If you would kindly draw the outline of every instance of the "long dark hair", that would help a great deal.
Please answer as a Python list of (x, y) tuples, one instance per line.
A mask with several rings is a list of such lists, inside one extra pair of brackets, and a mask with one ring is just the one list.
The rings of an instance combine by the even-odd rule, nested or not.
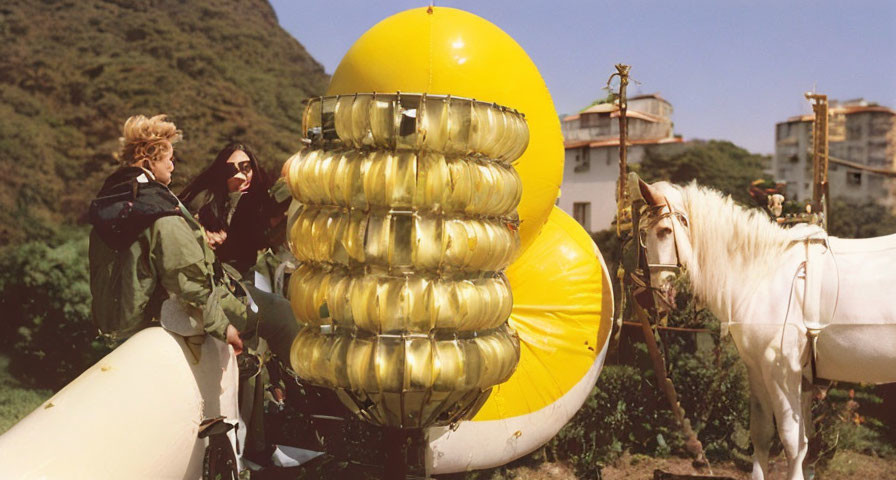
[[(209, 231), (218, 231), (225, 230), (227, 234), (225, 241), (216, 248), (216, 256), (223, 262), (232, 264), (241, 272), (254, 265), (257, 251), (269, 247), (266, 234), (273, 211), (273, 202), (268, 192), (271, 185), (266, 174), (260, 167), (254, 154), (243, 144), (231, 143), (219, 152), (213, 163), (188, 184), (180, 194), (181, 201), (197, 214), (199, 222)], [(227, 203), (229, 196), (227, 181), (234, 173), (233, 167), (226, 162), (236, 150), (244, 152), (249, 158), (253, 172), (251, 183), (246, 192), (242, 194), (232, 218), (228, 224), (227, 211)], [(200, 199), (202, 204), (190, 205)]]
[(271, 184), (267, 176), (261, 168), (254, 153), (244, 144), (238, 143), (230, 143), (219, 152), (214, 161), (182, 190), (179, 197), (184, 204), (189, 205), (201, 192), (208, 192), (218, 206), (223, 207), (228, 197), (227, 181), (233, 174), (232, 167), (226, 162), (235, 151), (242, 151), (249, 157), (254, 176), (246, 194), (259, 192), (266, 193)]

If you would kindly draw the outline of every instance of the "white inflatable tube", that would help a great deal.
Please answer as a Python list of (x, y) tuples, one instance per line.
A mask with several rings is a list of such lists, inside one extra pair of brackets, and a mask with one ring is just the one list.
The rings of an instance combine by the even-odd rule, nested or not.
[(225, 416), (230, 423), (236, 421), (238, 373), (235, 358), (229, 346), (211, 337), (199, 338), (201, 352), (198, 361), (185, 342), (185, 338), (156, 327), (141, 331), (90, 368), (0, 437), (0, 478), (5, 480), (122, 479), (200, 479), (206, 440), (198, 440), (198, 428), (202, 419)]

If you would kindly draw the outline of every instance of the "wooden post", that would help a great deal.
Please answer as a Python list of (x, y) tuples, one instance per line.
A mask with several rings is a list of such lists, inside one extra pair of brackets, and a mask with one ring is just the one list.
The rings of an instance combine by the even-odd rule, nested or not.
[[(616, 222), (616, 233), (620, 241), (619, 254), (620, 259), (625, 259), (627, 250), (638, 247), (630, 245), (633, 234), (633, 213), (627, 185), (627, 105), (626, 88), (629, 82), (630, 66), (620, 63), (615, 66), (617, 71), (609, 77), (606, 88), (610, 91), (612, 97), (611, 83), (614, 77), (619, 76), (620, 84), (617, 99), (620, 107), (619, 126), (620, 133), (619, 140), (619, 176), (617, 180), (615, 199), (617, 205)], [(627, 285), (625, 261), (621, 261), (617, 270), (616, 275), (621, 284), (622, 292), (617, 315), (614, 321), (613, 333), (610, 340), (610, 351), (616, 351), (620, 340), (623, 322), (630, 289)]]
[(617, 183), (616, 199), (617, 203), (617, 236), (623, 237), (625, 230), (625, 208), (630, 205), (626, 183), (627, 173), (627, 96), (626, 89), (629, 82), (629, 74), (631, 67), (622, 63), (614, 65), (618, 73), (613, 74), (608, 81), (608, 87), (614, 76), (619, 76), (620, 84), (618, 96), (619, 110), (619, 177)]
[(829, 208), (828, 189), (828, 180), (829, 146), (828, 135), (829, 131), (828, 120), (828, 104), (827, 95), (811, 93), (806, 93), (805, 97), (812, 102), (814, 114), (813, 131), (813, 188), (812, 207), (814, 212), (822, 214), (822, 227), (827, 230)]
[[(613, 73), (608, 81), (608, 87), (614, 76), (619, 76), (620, 84), (618, 97), (619, 109), (619, 176), (616, 195), (617, 203), (617, 236), (621, 239), (622, 259), (619, 275), (622, 285), (623, 296), (620, 308), (620, 315), (617, 321), (620, 333), (628, 295), (643, 296), (642, 300), (650, 304), (649, 308), (653, 309), (653, 297), (648, 289), (636, 295), (625, 282), (632, 282), (629, 276), (637, 277), (637, 282), (643, 285), (650, 285), (649, 268), (639, 268), (634, 272), (626, 272), (624, 260), (628, 240), (636, 242), (638, 226), (635, 222), (639, 216), (632, 205), (627, 186), (627, 99), (626, 88), (629, 82), (630, 65), (616, 64), (617, 73)], [(659, 350), (647, 311), (636, 298), (630, 309), (639, 319), (650, 356), (653, 363), (658, 384), (665, 395), (680, 426), (686, 439), (686, 448), (695, 457), (694, 464), (703, 468), (709, 465), (700, 442), (697, 437), (679, 402), (674, 386), (668, 376), (663, 355)], [(628, 244), (637, 250), (640, 258), (643, 253), (639, 244)]]
[(693, 429), (689, 420), (680, 404), (674, 385), (668, 376), (663, 355), (660, 353), (648, 315), (647, 311), (635, 301), (633, 309), (640, 322), (649, 354), (653, 363), (655, 376), (659, 386), (665, 395), (676, 419), (680, 426), (685, 437), (685, 446), (689, 453), (694, 456), (694, 464), (703, 468), (710, 465), (705, 456), (702, 445)]

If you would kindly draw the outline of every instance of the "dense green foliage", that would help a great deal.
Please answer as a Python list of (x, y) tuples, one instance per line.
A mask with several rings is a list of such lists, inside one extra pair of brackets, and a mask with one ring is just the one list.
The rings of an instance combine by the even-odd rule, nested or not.
[(302, 46), (279, 26), (272, 8), (266, 1), (206, 0), (201, 1), (157, 0), (117, 1), (109, 0), (11, 0), (0, 7), (0, 147), (0, 227), (0, 352), (10, 352), (9, 369), (17, 378), (32, 384), (58, 389), (108, 351), (95, 340), (96, 330), (89, 321), (90, 300), (85, 228), (78, 226), (101, 182), (115, 167), (121, 124), (129, 115), (167, 113), (184, 132), (184, 141), (177, 146), (178, 163), (172, 187), (175, 191), (212, 160), (215, 153), (231, 139), (250, 144), (267, 170), (278, 171), (283, 161), (300, 148), (300, 117), (304, 98), (322, 93), (328, 77)]
[[(612, 354), (591, 395), (572, 421), (552, 440), (546, 449), (549, 457), (569, 462), (585, 478), (598, 465), (610, 462), (624, 452), (654, 456), (685, 455), (684, 439), (664, 396), (657, 385), (653, 366), (641, 337), (640, 329), (625, 327), (618, 351)], [(675, 386), (681, 403), (710, 460), (735, 460), (746, 466), (749, 453), (748, 418), (748, 390), (745, 371), (730, 338), (720, 338), (717, 320), (707, 311), (697, 311), (692, 297), (685, 292), (678, 295), (679, 309), (668, 317), (668, 326), (708, 329), (708, 333), (660, 331), (659, 335), (667, 357), (667, 368)], [(680, 291), (687, 292), (687, 285), (682, 283)]]
[(828, 230), (831, 235), (846, 238), (863, 238), (887, 235), (896, 233), (896, 216), (887, 211), (886, 207), (873, 203), (855, 204), (839, 198), (835, 198), (831, 200)]
[(0, 255), (0, 311), (4, 311), (4, 320), (0, 325), (0, 349), (10, 352), (9, 372), (29, 384), (52, 389), (61, 388), (109, 351), (96, 339), (97, 332), (90, 320), (90, 292), (87, 259), (87, 239), (83, 232), (75, 232), (71, 238), (54, 247), (42, 242), (27, 242)]
[(232, 139), (250, 144), (266, 168), (278, 171), (281, 164), (300, 148), (300, 118), (304, 98), (322, 93), (328, 79), (321, 66), (279, 25), (272, 7), (264, 0), (208, 0), (184, 2), (179, 0), (10, 0), (0, 6), (0, 167), (6, 173), (0, 177), (0, 246), (45, 238), (55, 225), (76, 223), (104, 177), (114, 169), (121, 124), (129, 115), (167, 113), (184, 132), (185, 141), (177, 147), (180, 162), (174, 176), (174, 191), (213, 159), (215, 153)]

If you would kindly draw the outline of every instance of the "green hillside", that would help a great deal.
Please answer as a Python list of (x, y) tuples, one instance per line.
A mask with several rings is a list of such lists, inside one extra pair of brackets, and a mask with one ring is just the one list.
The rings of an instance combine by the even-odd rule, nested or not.
[(121, 124), (129, 115), (167, 113), (184, 132), (185, 141), (178, 145), (178, 157), (183, 161), (176, 170), (172, 188), (177, 192), (185, 181), (213, 159), (215, 153), (229, 140), (239, 140), (253, 147), (265, 167), (275, 169), (300, 146), (300, 114), (305, 97), (322, 94), (329, 77), (299, 43), (280, 27), (272, 7), (264, 0), (5, 0), (0, 7), (0, 168), (0, 247), (46, 236), (60, 225), (76, 223), (105, 176), (114, 169)]

